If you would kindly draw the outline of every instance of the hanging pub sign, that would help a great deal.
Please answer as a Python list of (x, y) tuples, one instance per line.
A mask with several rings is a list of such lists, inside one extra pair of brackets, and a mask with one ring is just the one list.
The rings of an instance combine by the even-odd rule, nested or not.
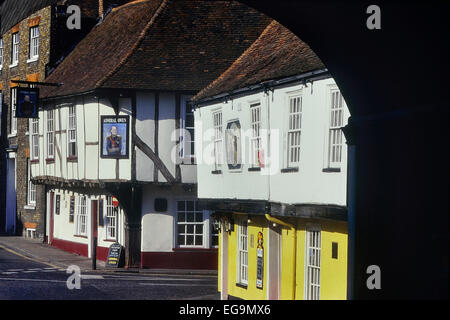
[(239, 120), (235, 120), (227, 123), (227, 127), (226, 134), (226, 141), (227, 163), (229, 169), (240, 169), (242, 160), (241, 159), (241, 126)]
[(39, 88), (33, 88), (17, 87), (16, 94), (16, 118), (38, 118), (38, 112), (39, 92)]
[(101, 158), (128, 159), (129, 157), (129, 116), (101, 116)]
[(264, 264), (263, 260), (264, 260), (263, 238), (263, 234), (262, 232), (258, 232), (258, 236), (257, 257), (257, 274), (256, 287), (260, 289), (264, 288), (263, 287), (263, 282)]

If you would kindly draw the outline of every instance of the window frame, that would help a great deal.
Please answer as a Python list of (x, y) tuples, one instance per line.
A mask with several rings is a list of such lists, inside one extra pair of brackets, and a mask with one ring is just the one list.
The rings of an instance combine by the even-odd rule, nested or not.
[[(339, 89), (335, 86), (330, 88), (329, 96), (328, 109), (327, 137), (327, 156), (326, 160), (327, 168), (340, 169), (342, 165), (343, 157), (344, 141), (344, 137), (343, 133), (342, 128), (345, 124), (345, 102)], [(334, 103), (335, 99), (334, 97), (336, 93), (338, 96), (339, 103), (336, 109)], [(338, 149), (339, 155), (335, 159), (333, 151)], [(337, 143), (333, 145), (333, 141), (337, 141)], [(340, 115), (338, 117), (334, 116), (336, 114)], [(336, 159), (340, 161), (332, 161)], [(333, 125), (333, 119), (334, 123), (337, 125)]]
[(217, 170), (221, 169), (223, 162), (223, 114), (221, 109), (217, 110), (215, 110), (212, 114), (213, 118), (214, 138), (214, 159), (215, 169)]
[(34, 118), (30, 119), (30, 126), (31, 130), (30, 135), (30, 160), (32, 161), (39, 160), (39, 154), (40, 150), (39, 145), (39, 118)]
[(16, 116), (17, 100), (17, 87), (13, 87), (10, 91), (10, 136), (17, 135), (17, 120)]
[[(322, 263), (321, 264), (322, 256), (322, 240), (321, 227), (318, 225), (311, 225), (307, 224), (305, 230), (305, 254), (304, 273), (305, 271), (304, 280), (304, 300), (320, 300), (321, 275), (322, 275), (321, 269)], [(317, 278), (317, 272), (315, 276), (319, 283), (313, 283), (310, 281), (313, 275), (309, 271), (315, 269), (319, 273)], [(311, 238), (314, 234), (318, 235), (318, 246), (311, 246)], [(314, 251), (316, 255), (313, 257), (316, 257), (315, 261), (312, 261), (316, 264), (310, 264), (311, 260), (309, 258), (308, 260), (310, 249)], [(316, 287), (318, 291), (313, 291), (311, 287)]]
[(11, 63), (10, 67), (14, 67), (18, 65), (19, 59), (20, 40), (20, 36), (19, 32), (16, 32), (12, 34), (11, 41)]
[[(175, 238), (176, 248), (207, 248), (206, 233), (206, 225), (205, 210), (197, 210), (198, 200), (186, 199), (176, 199), (176, 217), (175, 221), (176, 223)], [(187, 213), (194, 214), (193, 221), (187, 221)], [(187, 242), (188, 236), (193, 236), (193, 244), (186, 244)], [(179, 211), (179, 202), (184, 202), (184, 211)], [(193, 202), (193, 210), (188, 210), (187, 202)], [(196, 214), (201, 213), (201, 222), (196, 221)], [(180, 217), (179, 213), (184, 213), (185, 217), (184, 221), (180, 221)], [(184, 244), (180, 244), (179, 237), (184, 235)], [(188, 232), (188, 225), (193, 225), (193, 232)], [(201, 244), (196, 244), (196, 237), (201, 237)], [(180, 224), (184, 226), (184, 232), (180, 232), (179, 228)], [(197, 234), (197, 226), (201, 226), (202, 231)]]
[[(75, 205), (76, 207), (76, 235), (86, 237), (88, 232), (87, 227), (88, 229), (88, 223), (87, 219), (88, 215), (87, 196), (83, 195), (78, 195), (78, 200)], [(83, 226), (84, 228), (84, 233), (83, 230)]]
[[(26, 62), (30, 62), (35, 61), (39, 59), (40, 39), (40, 30), (39, 25), (35, 25), (37, 26), (30, 27), (29, 30), (29, 48), (28, 61)], [(33, 30), (37, 30), (37, 36), (35, 33), (33, 36)], [(34, 54), (32, 56), (32, 53), (36, 53)]]
[[(54, 109), (49, 109), (51, 110), (47, 110), (46, 117), (46, 139), (47, 144), (46, 153), (47, 159), (54, 159), (55, 157), (55, 114)], [(50, 118), (49, 116), (51, 113), (52, 117)], [(49, 130), (50, 126), (52, 130)], [(51, 122), (51, 127), (50, 125)], [(50, 152), (51, 149), (51, 154)]]
[(3, 39), (4, 38), (0, 37), (0, 71), (3, 67), (4, 53), (4, 46)]
[[(32, 183), (31, 178), (31, 162), (29, 158), (27, 158), (27, 205), (30, 206), (35, 207), (36, 205), (37, 190), (36, 185)], [(33, 196), (34, 193), (34, 198)]]
[[(249, 243), (248, 217), (246, 215), (245, 217), (241, 217), (237, 219), (237, 234), (236, 232), (237, 238), (237, 278), (236, 280), (238, 285), (248, 286), (248, 273)], [(246, 232), (245, 234), (241, 231), (245, 230)], [(244, 237), (245, 239), (245, 247), (244, 244)], [(243, 260), (246, 260), (245, 263), (243, 263)], [(244, 272), (245, 277), (242, 276)], [(242, 258), (245, 257), (245, 259)], [(245, 272), (242, 271), (245, 270)]]
[[(300, 163), (301, 157), (301, 144), (303, 109), (303, 96), (302, 92), (297, 92), (299, 93), (292, 94), (288, 96), (287, 122), (286, 135), (286, 146), (287, 144), (286, 153), (286, 167), (291, 168), (298, 167)], [(294, 111), (293, 113), (291, 100), (292, 101), (297, 99), (301, 99), (300, 100), (298, 111), (294, 106)], [(291, 144), (292, 139), (291, 137), (296, 135), (298, 133), (298, 144)], [(298, 116), (298, 128), (292, 126), (290, 125), (295, 123), (295, 116)], [(295, 154), (291, 154), (294, 150)]]
[[(69, 106), (68, 107), (67, 138), (67, 154), (68, 158), (76, 158), (78, 154), (77, 141), (77, 118), (76, 107), (75, 105), (71, 105)], [(74, 154), (71, 154), (71, 144), (74, 144)], [(71, 118), (74, 119), (72, 123), (73, 127), (71, 127)], [(73, 134), (74, 138), (71, 138), (71, 132), (73, 132)], [(73, 114), (71, 116), (71, 110), (73, 110)]]
[[(104, 202), (105, 209), (107, 209), (103, 211), (106, 213), (105, 225), (106, 233), (105, 231), (106, 239), (107, 240), (113, 240), (117, 241), (118, 237), (118, 213), (119, 209), (114, 207), (112, 203), (112, 196), (107, 196), (105, 201)], [(111, 221), (115, 221), (112, 224)]]
[[(195, 134), (194, 113), (193, 106), (190, 104), (188, 99), (182, 99), (181, 102), (182, 107), (180, 111), (180, 117), (181, 115), (180, 123), (181, 127), (180, 138), (180, 157), (182, 161), (186, 160), (187, 161), (195, 162)], [(193, 126), (191, 127), (186, 127), (186, 120), (188, 115), (192, 116)], [(189, 130), (193, 130), (194, 136), (187, 140), (187, 133)], [(190, 154), (186, 154), (186, 146), (190, 142), (191, 146)], [(191, 107), (191, 112), (188, 113), (186, 109), (189, 107)], [(192, 149), (192, 145), (194, 146)]]
[(261, 168), (261, 162), (259, 158), (261, 149), (261, 102), (255, 102), (250, 104), (249, 109), (250, 107), (250, 124), (252, 135), (250, 138), (251, 166), (253, 168)]

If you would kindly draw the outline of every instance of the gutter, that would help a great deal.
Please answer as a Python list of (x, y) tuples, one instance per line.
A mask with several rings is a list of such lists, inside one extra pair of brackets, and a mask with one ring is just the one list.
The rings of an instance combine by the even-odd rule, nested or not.
[(297, 250), (297, 235), (296, 228), (294, 225), (290, 224), (272, 216), (268, 213), (266, 213), (265, 216), (268, 221), (279, 224), (280, 225), (291, 228), (294, 234), (294, 240), (293, 253), (294, 251), (293, 260), (293, 271), (292, 290), (292, 296), (294, 301), (296, 298), (296, 270)]
[(216, 100), (221, 100), (228, 99), (235, 95), (242, 94), (257, 90), (278, 86), (295, 82), (300, 82), (306, 84), (307, 80), (319, 80), (323, 78), (327, 78), (331, 76), (327, 68), (307, 72), (302, 74), (275, 80), (271, 80), (260, 82), (260, 83), (222, 93), (209, 97), (201, 99), (197, 101), (194, 100), (193, 102), (196, 107), (202, 104), (209, 103)]

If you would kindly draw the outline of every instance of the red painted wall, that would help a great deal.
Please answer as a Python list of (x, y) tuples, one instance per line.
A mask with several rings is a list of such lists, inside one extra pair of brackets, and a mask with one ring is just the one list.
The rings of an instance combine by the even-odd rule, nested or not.
[(186, 250), (182, 249), (175, 249), (174, 252), (141, 252), (141, 268), (168, 269), (196, 269), (217, 270), (218, 264), (218, 254), (217, 249), (199, 249), (195, 250), (189, 249)]

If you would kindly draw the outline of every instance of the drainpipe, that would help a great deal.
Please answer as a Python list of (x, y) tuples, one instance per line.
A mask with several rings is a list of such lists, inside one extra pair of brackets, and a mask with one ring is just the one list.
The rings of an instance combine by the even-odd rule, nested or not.
[(291, 228), (294, 234), (294, 240), (293, 253), (294, 251), (293, 258), (293, 275), (292, 288), (292, 292), (293, 300), (297, 299), (296, 298), (296, 270), (297, 250), (297, 238), (296, 227), (293, 225), (285, 222), (279, 219), (272, 216), (268, 213), (266, 213), (265, 216), (267, 220), (273, 223), (276, 223), (283, 226)]

